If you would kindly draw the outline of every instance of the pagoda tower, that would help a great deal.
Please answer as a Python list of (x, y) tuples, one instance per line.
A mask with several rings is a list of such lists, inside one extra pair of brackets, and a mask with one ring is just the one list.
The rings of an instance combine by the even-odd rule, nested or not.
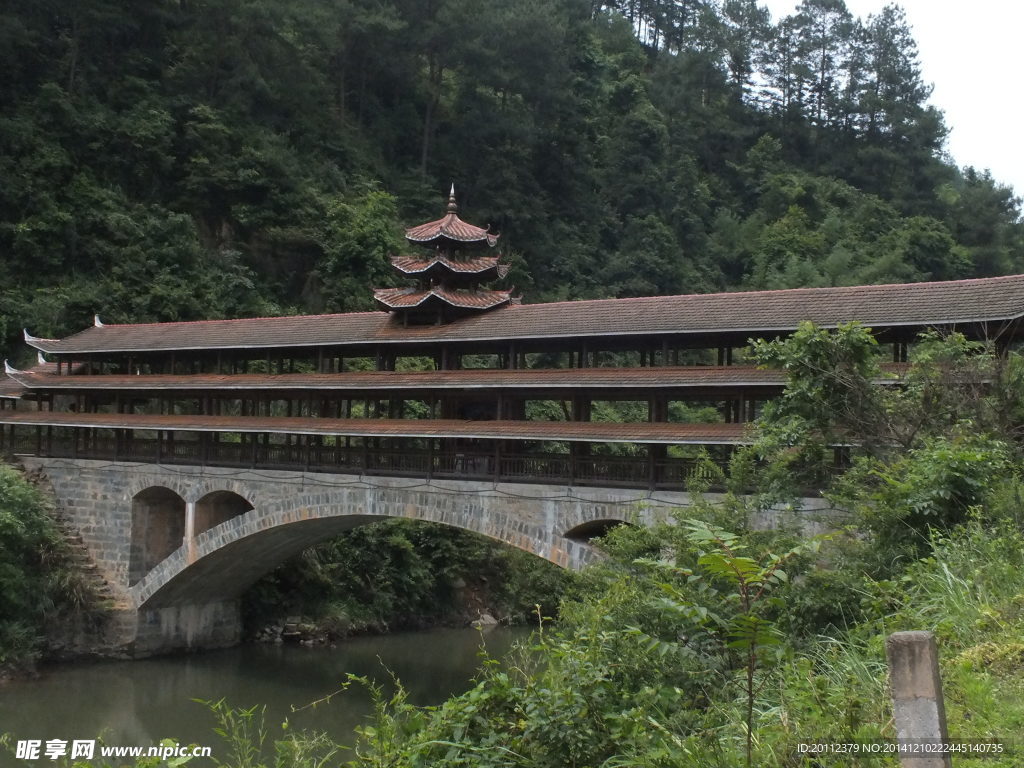
[(406, 229), (405, 237), (413, 245), (423, 246), (426, 250), (416, 254), (391, 257), (391, 264), (402, 276), (416, 279), (416, 285), (407, 287), (375, 289), (374, 296), (379, 306), (400, 316), (405, 324), (436, 324), (515, 303), (510, 290), (498, 290), (482, 287), (481, 283), (505, 277), (509, 266), (499, 263), (500, 254), (488, 255), (487, 250), (495, 247), (499, 236), (459, 219), (453, 184), (449, 197), (446, 212), (443, 218)]

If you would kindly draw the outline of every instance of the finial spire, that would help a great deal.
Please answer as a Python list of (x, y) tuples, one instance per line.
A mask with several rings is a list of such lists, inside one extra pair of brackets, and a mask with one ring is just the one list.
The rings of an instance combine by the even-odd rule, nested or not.
[(452, 183), (451, 187), (448, 201), (447, 210), (450, 213), (456, 213), (458, 209), (455, 196), (454, 183)]

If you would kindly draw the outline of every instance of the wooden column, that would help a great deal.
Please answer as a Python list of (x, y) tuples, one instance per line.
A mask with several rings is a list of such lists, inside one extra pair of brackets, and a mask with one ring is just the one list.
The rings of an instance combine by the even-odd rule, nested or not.
[(658, 464), (666, 459), (667, 453), (667, 447), (663, 444), (649, 444), (648, 451), (650, 457), (649, 464), (649, 485), (652, 490), (656, 488), (660, 479)]

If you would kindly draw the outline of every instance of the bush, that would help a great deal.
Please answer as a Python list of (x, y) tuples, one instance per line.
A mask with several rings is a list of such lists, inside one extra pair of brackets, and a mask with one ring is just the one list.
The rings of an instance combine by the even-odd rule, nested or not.
[(68, 584), (74, 582), (67, 560), (64, 543), (48, 511), (45, 497), (12, 466), (0, 464), (0, 664), (22, 665), (30, 662), (38, 655), (42, 642), (42, 627), (46, 617), (68, 602)]

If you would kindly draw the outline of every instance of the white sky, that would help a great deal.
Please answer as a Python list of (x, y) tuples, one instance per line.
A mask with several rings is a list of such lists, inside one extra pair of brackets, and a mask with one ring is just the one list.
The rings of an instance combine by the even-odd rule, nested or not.
[[(1024, 196), (1024, 92), (1020, 77), (1024, 71), (1024, 4), (1018, 0), (973, 0), (967, 3), (950, 0), (904, 0), (896, 3), (903, 7), (917, 43), (923, 80), (935, 86), (929, 102), (943, 111), (949, 132), (946, 149), (958, 166), (972, 165), (979, 170), (989, 169), (996, 180), (1013, 187), (1017, 196)], [(845, 0), (852, 15), (864, 18), (888, 5), (887, 0)], [(759, 0), (759, 4), (768, 7), (774, 21), (792, 13), (799, 3), (795, 0)]]

